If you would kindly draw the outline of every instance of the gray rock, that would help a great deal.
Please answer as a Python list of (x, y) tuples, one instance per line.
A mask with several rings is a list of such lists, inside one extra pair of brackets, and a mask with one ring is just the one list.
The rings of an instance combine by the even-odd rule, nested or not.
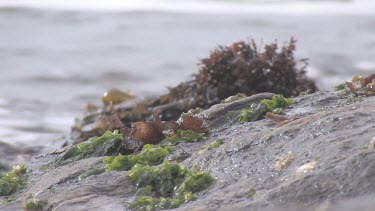
[[(375, 210), (375, 150), (367, 147), (375, 135), (375, 97), (368, 97), (356, 102), (352, 100), (352, 95), (341, 95), (335, 92), (324, 91), (313, 94), (297, 97), (291, 108), (285, 111), (287, 117), (299, 117), (301, 118), (278, 128), (275, 122), (265, 119), (253, 122), (227, 124), (227, 111), (249, 107), (255, 98), (247, 98), (245, 103), (235, 101), (229, 104), (214, 106), (200, 115), (206, 116), (206, 121), (211, 130), (207, 143), (180, 144), (178, 148), (192, 155), (181, 163), (191, 169), (197, 166), (203, 171), (207, 171), (216, 179), (216, 183), (209, 189), (200, 193), (198, 199), (183, 205), (175, 210), (308, 210), (324, 211), (355, 210)], [(78, 175), (90, 169), (103, 167), (103, 157), (85, 159), (44, 172), (37, 169), (58, 156), (52, 154), (37, 158), (29, 165), (33, 170), (28, 185), (15, 195), (17, 200), (0, 208), (2, 210), (13, 210), (22, 209), (24, 203), (30, 198), (47, 199), (49, 209), (56, 210), (128, 210), (128, 203), (135, 198), (136, 190), (126, 176), (126, 172), (107, 172), (78, 181)], [(278, 171), (275, 168), (276, 160), (289, 152), (295, 153), (295, 159)], [(224, 144), (210, 150), (203, 146), (207, 146), (219, 138), (224, 139)], [(311, 166), (303, 171), (297, 169), (306, 164)], [(270, 98), (273, 94), (262, 94), (258, 96)]]

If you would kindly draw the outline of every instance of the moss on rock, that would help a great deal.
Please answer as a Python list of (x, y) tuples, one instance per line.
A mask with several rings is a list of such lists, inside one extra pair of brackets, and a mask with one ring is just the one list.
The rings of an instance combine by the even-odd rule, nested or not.
[(215, 180), (207, 172), (191, 171), (177, 163), (172, 163), (165, 161), (162, 165), (150, 167), (152, 166), (135, 165), (128, 174), (128, 176), (133, 183), (138, 188), (142, 188), (147, 187), (150, 191), (147, 196), (141, 196), (130, 205), (130, 208), (141, 210), (146, 210), (165, 209), (178, 207), (182, 204), (197, 198), (196, 193), (205, 189), (206, 189), (213, 184)]
[(15, 192), (26, 182), (27, 178), (27, 173), (28, 171), (26, 165), (23, 164), (21, 165), (14, 166), (12, 170), (7, 173), (8, 174), (2, 175), (0, 173), (0, 196), (8, 196), (14, 193)]
[(119, 171), (126, 171), (131, 169), (134, 165), (139, 164), (144, 165), (148, 165), (152, 166), (161, 164), (167, 155), (168, 156), (173, 150), (172, 146), (156, 147), (155, 146), (150, 144), (145, 144), (147, 145), (144, 145), (142, 150), (139, 154), (133, 155), (123, 155), (108, 157), (104, 159), (105, 167), (106, 171), (110, 171), (114, 170)]
[(195, 132), (190, 130), (177, 130), (176, 134), (170, 137), (165, 138), (163, 141), (165, 143), (170, 143), (174, 145), (176, 145), (180, 143), (191, 143), (196, 142), (205, 141), (207, 138), (200, 133)]
[(99, 137), (93, 137), (84, 142), (74, 146), (68, 150), (51, 165), (55, 166), (59, 166), (79, 160), (90, 157), (95, 157), (111, 155), (125, 154), (129, 154), (130, 152), (128, 148), (125, 145), (124, 139), (122, 133), (121, 135), (117, 129), (113, 132), (108, 131)]

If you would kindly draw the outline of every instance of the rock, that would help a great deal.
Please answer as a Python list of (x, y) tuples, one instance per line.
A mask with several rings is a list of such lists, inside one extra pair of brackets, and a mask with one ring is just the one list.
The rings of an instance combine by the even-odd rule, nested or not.
[[(197, 200), (184, 204), (173, 210), (308, 210), (330, 211), (349, 210), (373, 210), (375, 193), (375, 150), (368, 147), (369, 141), (373, 139), (375, 126), (375, 97), (367, 97), (360, 101), (351, 101), (351, 94), (340, 95), (336, 92), (322, 91), (295, 98), (291, 108), (284, 111), (286, 116), (301, 118), (277, 128), (277, 124), (267, 119), (251, 122), (227, 124), (226, 119), (227, 112), (233, 109), (250, 107), (254, 97), (249, 97), (245, 103), (234, 102), (223, 105), (216, 105), (198, 115), (204, 115), (211, 131), (206, 143), (186, 143), (178, 145), (178, 150), (191, 155), (180, 163), (192, 170), (196, 165), (203, 171), (209, 172), (216, 180), (215, 185), (199, 194)], [(103, 168), (103, 157), (92, 157), (76, 161), (44, 172), (38, 169), (43, 165), (57, 158), (58, 154), (49, 154), (36, 158), (28, 164), (33, 171), (30, 175), (28, 185), (14, 195), (17, 200), (0, 207), (0, 210), (20, 210), (30, 198), (48, 200), (47, 205), (50, 210), (128, 210), (128, 205), (135, 197), (137, 191), (123, 171), (111, 171), (78, 180), (79, 175), (92, 168)], [(274, 169), (277, 159), (291, 151), (296, 157), (286, 166), (278, 171)], [(219, 139), (224, 139), (223, 144), (210, 150), (201, 145), (207, 146)], [(297, 174), (299, 168), (308, 165), (308, 169)], [(269, 98), (273, 94), (261, 94), (261, 96)], [(247, 197), (251, 192), (253, 197)]]

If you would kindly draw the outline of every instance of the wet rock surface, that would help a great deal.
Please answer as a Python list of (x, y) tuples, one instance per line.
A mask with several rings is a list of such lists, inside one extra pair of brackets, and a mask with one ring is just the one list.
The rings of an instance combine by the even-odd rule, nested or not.
[[(351, 94), (342, 94), (331, 91), (321, 91), (316, 93), (297, 97), (291, 107), (284, 112), (287, 117), (298, 117), (300, 118), (280, 127), (269, 119), (241, 123), (234, 121), (228, 121), (227, 113), (234, 108), (248, 108), (254, 101), (247, 98), (241, 99), (243, 103), (236, 101), (222, 105), (216, 105), (201, 113), (210, 129), (207, 142), (183, 143), (176, 148), (173, 160), (180, 160), (182, 165), (192, 169), (196, 166), (202, 171), (208, 172), (216, 179), (216, 183), (208, 189), (199, 193), (197, 200), (184, 204), (174, 210), (325, 210), (372, 210), (375, 206), (375, 149), (369, 145), (375, 135), (375, 97), (367, 97), (356, 101)], [(26, 202), (31, 199), (47, 200), (46, 210), (128, 210), (129, 203), (137, 196), (137, 191), (128, 178), (125, 171), (113, 171), (95, 175), (79, 180), (78, 176), (92, 168), (104, 168), (103, 157), (93, 157), (80, 160), (53, 169), (41, 170), (39, 168), (57, 158), (59, 154), (54, 153), (36, 157), (32, 162), (27, 164), (33, 171), (29, 176), (28, 184), (15, 195), (16, 201), (1, 206), (0, 210), (21, 210)], [(276, 161), (290, 152), (296, 155), (287, 165), (280, 169), (275, 168)], [(209, 150), (208, 146), (221, 138), (224, 143)], [(262, 99), (272, 97), (272, 94), (264, 94)], [(253, 96), (249, 98), (261, 100)]]

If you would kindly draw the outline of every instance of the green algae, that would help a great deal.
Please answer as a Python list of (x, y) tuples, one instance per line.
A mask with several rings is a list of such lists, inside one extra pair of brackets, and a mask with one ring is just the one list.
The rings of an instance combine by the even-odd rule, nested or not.
[(142, 150), (139, 154), (133, 155), (123, 155), (108, 157), (104, 159), (105, 166), (105, 170), (108, 171), (116, 170), (117, 171), (126, 171), (131, 169), (134, 165), (139, 164), (144, 165), (148, 165), (152, 166), (161, 164), (164, 160), (174, 149), (170, 146), (156, 147), (150, 144), (144, 145)]
[(46, 201), (42, 200), (38, 200), (34, 199), (30, 201), (25, 204), (24, 209), (27, 211), (41, 211), (45, 210), (44, 207), (44, 206), (46, 203)]
[(199, 172), (193, 171), (195, 172), (189, 172), (188, 176), (186, 177), (184, 182), (183, 182), (178, 190), (179, 195), (183, 195), (183, 194), (191, 192), (191, 193), (195, 193), (200, 191), (206, 189), (213, 184), (214, 180), (210, 175), (209, 173), (205, 172)]
[(343, 84), (340, 84), (334, 87), (335, 91), (339, 91), (347, 89), (347, 85), (345, 83), (341, 83)]
[(23, 165), (18, 165), (13, 167), (11, 171), (4, 175), (0, 174), (0, 196), (8, 196), (12, 194), (18, 190), (25, 182), (26, 184), (28, 170), (27, 169), (26, 165), (22, 164)]
[(267, 99), (261, 100), (261, 104), (263, 104), (267, 106), (267, 112), (271, 112), (275, 110), (276, 109), (282, 109), (287, 107), (293, 103), (293, 99), (291, 98), (286, 98), (282, 96), (284, 95), (279, 94), (278, 95), (274, 95), (270, 100)]
[(142, 196), (138, 198), (134, 201), (134, 202), (130, 204), (129, 208), (138, 210), (143, 211), (149, 211), (159, 209), (167, 209), (176, 208), (180, 206), (182, 201), (163, 197), (157, 198), (149, 196)]
[(47, 164), (46, 166), (55, 166), (55, 167), (63, 165), (79, 160), (90, 157), (97, 157), (110, 155), (125, 154), (129, 154), (129, 150), (126, 148), (122, 134), (121, 135), (117, 129), (113, 132), (107, 131), (102, 136), (98, 137), (93, 137), (84, 142), (74, 146), (68, 150), (59, 158), (51, 164)]
[(173, 145), (176, 145), (180, 143), (190, 143), (204, 141), (208, 139), (200, 133), (195, 132), (190, 130), (177, 130), (176, 134), (171, 137), (168, 137), (163, 140), (164, 143), (169, 143)]
[(97, 175), (101, 174), (105, 172), (105, 169), (103, 168), (93, 168), (95, 169), (91, 169), (80, 175), (79, 174), (78, 180), (82, 180), (90, 176)]
[(238, 111), (232, 113), (239, 116), (237, 118), (238, 123), (239, 122), (247, 122), (256, 121), (264, 118), (266, 111), (266, 105), (265, 107), (262, 103), (255, 108), (247, 109), (240, 110), (238, 115)]
[(222, 139), (218, 139), (215, 141), (207, 147), (207, 150), (211, 150), (215, 148), (217, 148), (221, 145), (224, 144), (224, 140)]
[(271, 112), (277, 114), (281, 114), (283, 113), (283, 109), (289, 106), (293, 103), (293, 99), (283, 97), (283, 95), (274, 95), (271, 99), (267, 99), (261, 100), (259, 104), (255, 104), (253, 103), (249, 109), (244, 109), (237, 111), (231, 111), (228, 113), (232, 118), (230, 119), (237, 119), (238, 122), (248, 122), (260, 120), (264, 118), (267, 112)]
[(177, 163), (172, 163), (165, 161), (162, 165), (150, 167), (152, 166), (135, 165), (129, 173), (127, 174), (130, 179), (137, 188), (145, 188), (145, 187), (151, 191), (147, 195), (141, 196), (130, 205), (130, 208), (140, 210), (150, 210), (161, 209), (176, 208), (182, 204), (196, 199), (197, 197), (195, 193), (206, 189), (212, 185), (215, 181), (208, 172), (191, 171)]
[(2, 202), (0, 205), (5, 205), (16, 200), (16, 198), (12, 196), (8, 196), (10, 197), (6, 197)]

